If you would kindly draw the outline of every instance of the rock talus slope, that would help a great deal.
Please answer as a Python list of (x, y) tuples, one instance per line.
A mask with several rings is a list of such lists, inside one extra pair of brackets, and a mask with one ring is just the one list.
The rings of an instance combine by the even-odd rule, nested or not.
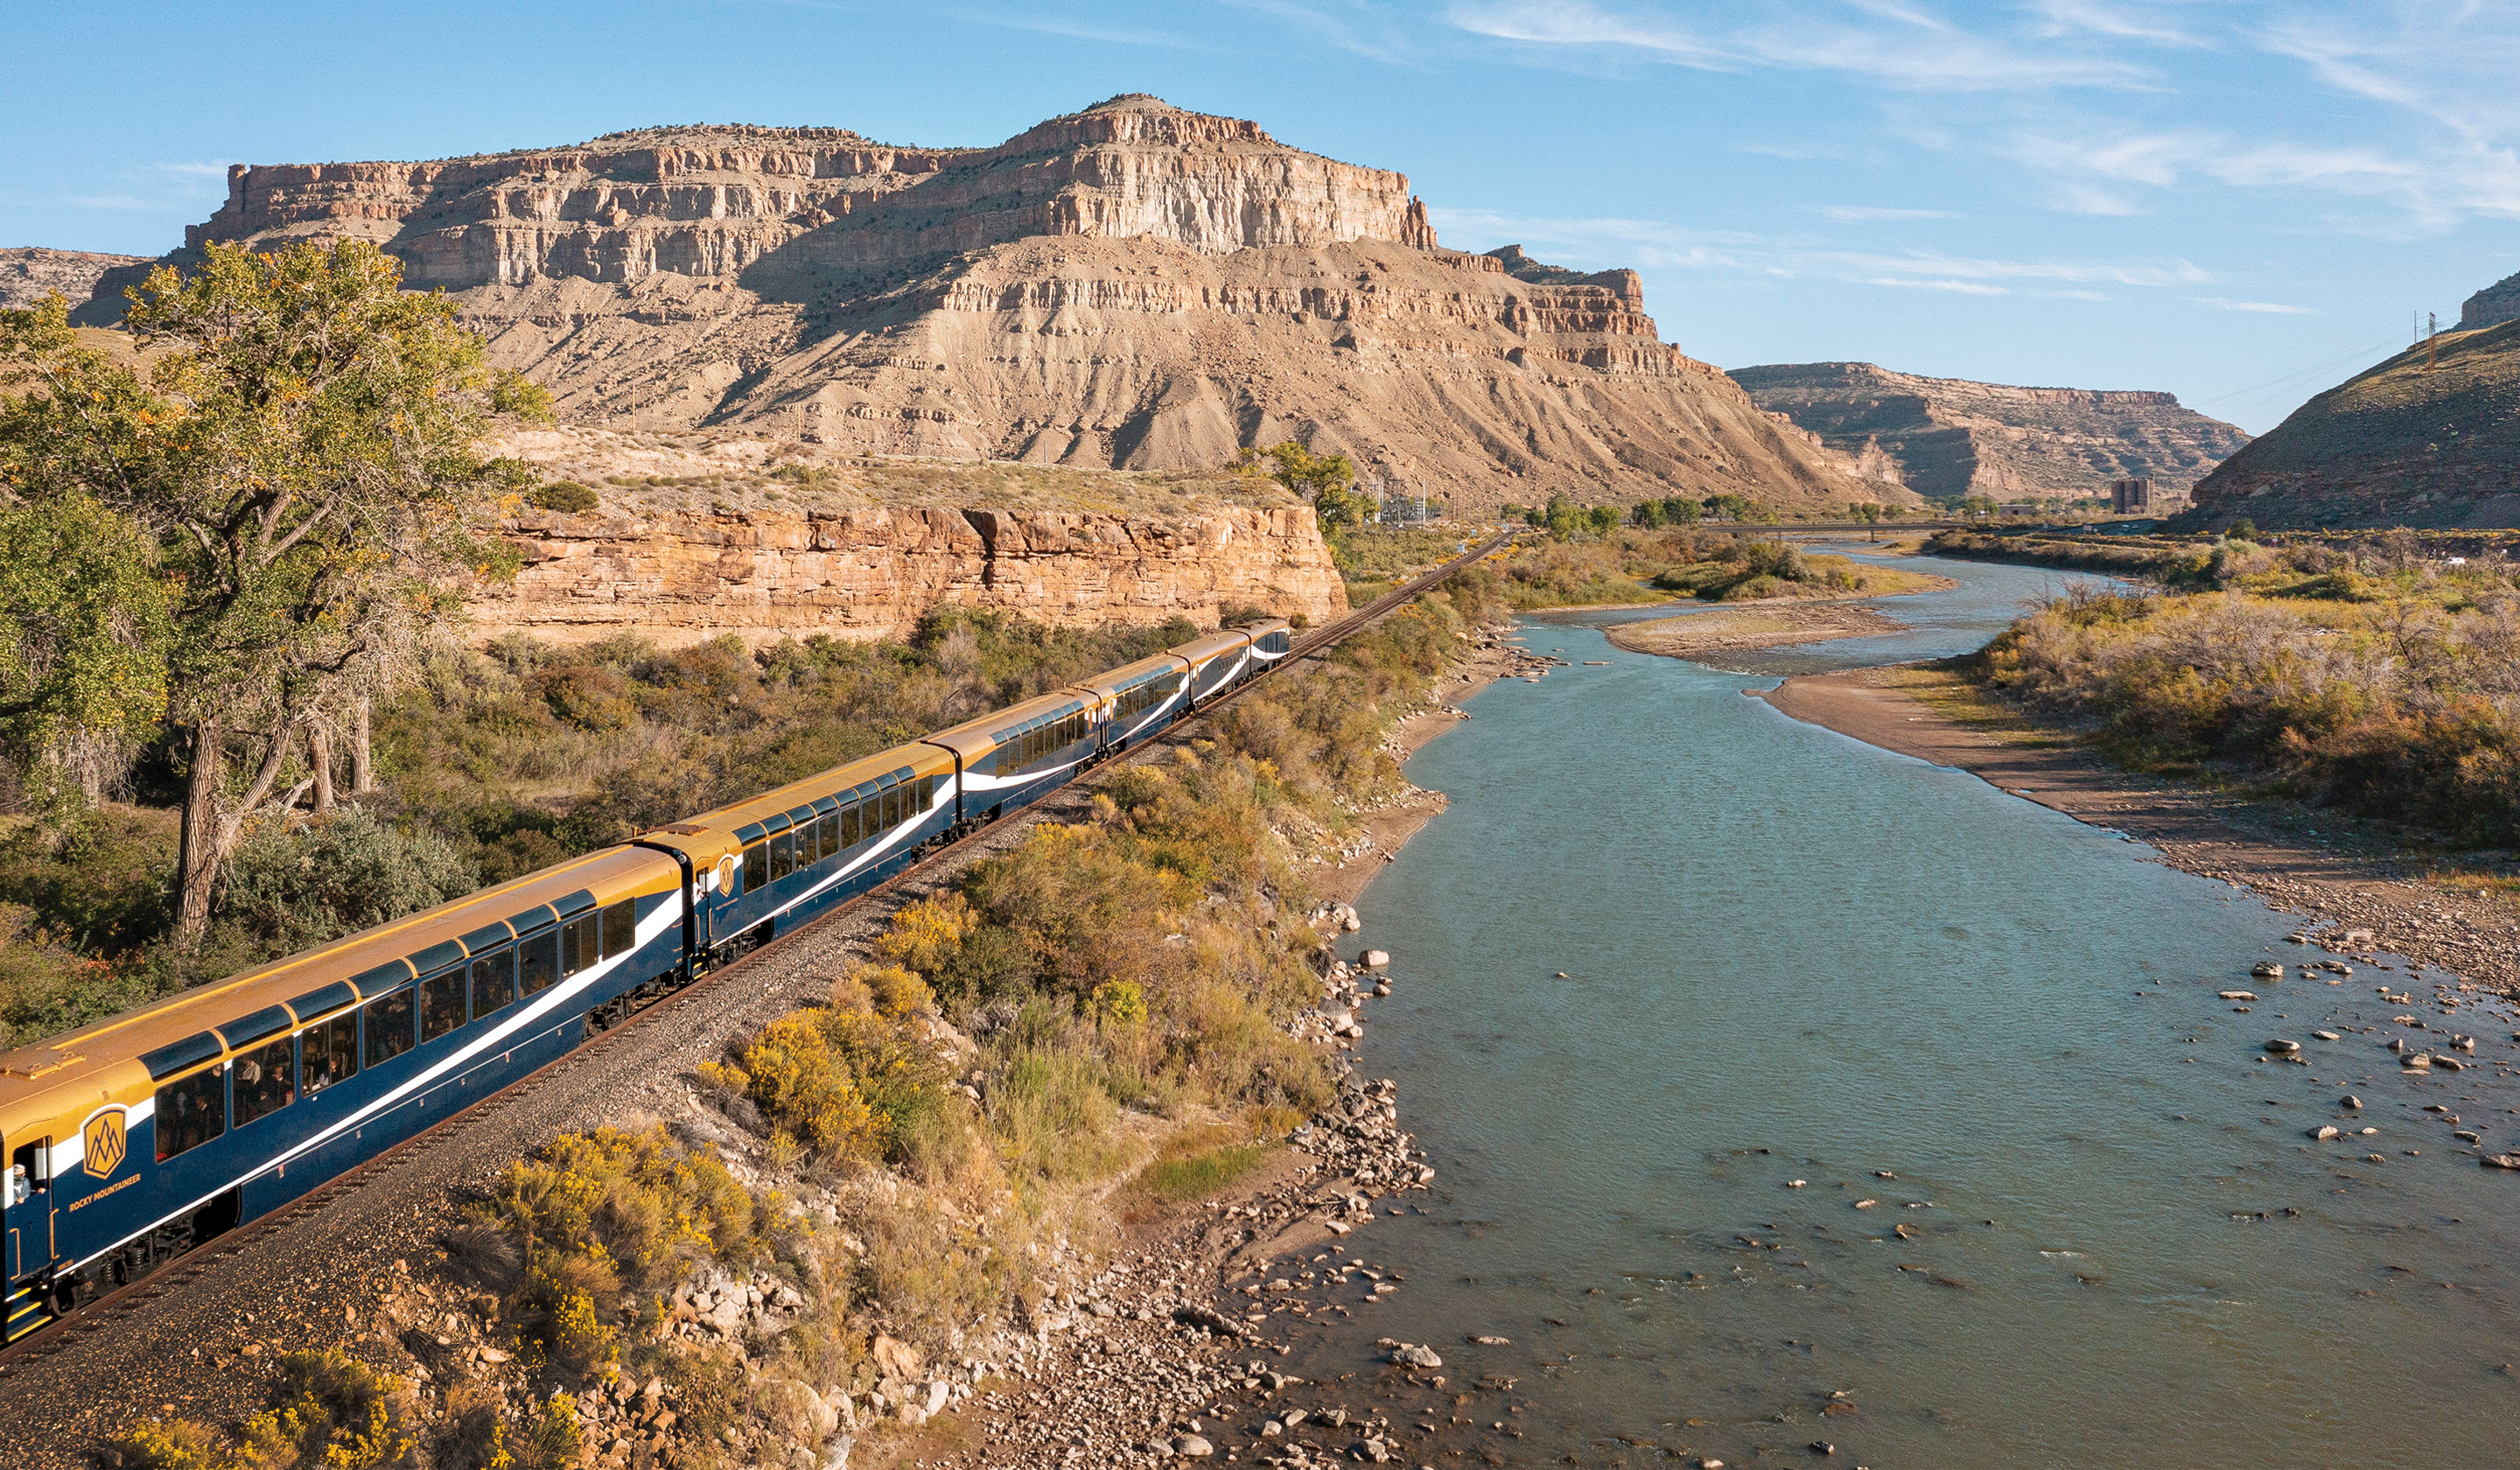
[(1527, 260), (1443, 250), (1405, 176), (1287, 148), (1249, 121), (1193, 113), (1135, 94), (1046, 122), (992, 149), (894, 148), (843, 130), (685, 126), (617, 134), (583, 145), (450, 160), (238, 167), (219, 213), (188, 233), (188, 245), (361, 235), (402, 257), (412, 286), (448, 290), (502, 361), (548, 382), (570, 420), (617, 428), (773, 431), (832, 449), (1164, 470), (1211, 467), (1241, 446), (1291, 437), (1355, 456), (1368, 473), (1478, 510), (1564, 491), (1595, 500), (1736, 491), (1793, 509), (1911, 496), (1867, 479), (1815, 437), (1762, 412), (1726, 377), (1659, 340), (1633, 272), (1575, 275)]
[(2249, 440), (2239, 428), (2186, 409), (2170, 393), (2016, 386), (1913, 376), (1864, 363), (1820, 363), (1740, 368), (1731, 374), (1760, 407), (1784, 415), (1831, 446), (1872, 467), (1893, 468), (1908, 487), (1933, 499), (1984, 494), (2000, 500), (2064, 498), (2105, 494), (2111, 479), (2145, 476), (2175, 488), (2193, 484)]
[(2273, 429), (2226, 462), (2196, 489), (2196, 514), (2211, 526), (2245, 518), (2267, 528), (2323, 526), (2510, 527), (2520, 524), (2520, 319), (2480, 331), (2445, 334), (2435, 342), (2415, 346), (2313, 398)]

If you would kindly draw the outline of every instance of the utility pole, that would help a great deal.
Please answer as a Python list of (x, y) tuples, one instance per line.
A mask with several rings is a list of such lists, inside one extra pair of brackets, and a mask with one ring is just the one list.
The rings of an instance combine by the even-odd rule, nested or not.
[(2428, 374), (2433, 371), (2437, 363), (2438, 347), (2438, 321), (2436, 313), (2426, 313), (2429, 331), (2426, 337), (2427, 351), (2427, 360), (2425, 370)]

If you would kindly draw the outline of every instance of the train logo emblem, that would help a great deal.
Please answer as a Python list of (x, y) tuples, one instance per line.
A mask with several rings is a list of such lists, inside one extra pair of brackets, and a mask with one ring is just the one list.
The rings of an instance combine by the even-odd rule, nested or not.
[(89, 1121), (83, 1131), (83, 1171), (99, 1180), (110, 1177), (124, 1160), (127, 1151), (125, 1110), (112, 1108), (101, 1112)]

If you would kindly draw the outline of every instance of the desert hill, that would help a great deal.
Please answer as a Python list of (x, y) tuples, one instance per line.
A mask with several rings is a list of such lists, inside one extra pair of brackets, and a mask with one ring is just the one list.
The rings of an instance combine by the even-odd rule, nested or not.
[(1760, 407), (1783, 415), (1876, 473), (1895, 474), (1907, 487), (1934, 500), (1984, 494), (2002, 501), (2105, 495), (2111, 479), (2144, 476), (2171, 487), (2190, 486), (2249, 440), (2243, 430), (2182, 407), (2173, 393), (2017, 386), (1913, 376), (1861, 362), (1746, 367), (1731, 373)]
[(2244, 517), (2263, 527), (2404, 525), (2419, 527), (2506, 527), (2520, 524), (2520, 320), (2507, 320), (2487, 330), (2444, 334), (2434, 343), (2417, 345), (2317, 396), (2222, 466), (2196, 489), (2197, 515), (2217, 527)]
[[(1814, 437), (1761, 411), (1725, 376), (1658, 339), (1634, 272), (1561, 272), (1510, 250), (1483, 256), (1441, 248), (1403, 174), (1328, 159), (1279, 143), (1255, 125), (1127, 95), (982, 149), (897, 147), (835, 128), (675, 127), (615, 134), (581, 145), (436, 161), (261, 165), (231, 170), (228, 200), (186, 245), (358, 235), (402, 257), (412, 286), (449, 290), (503, 362), (547, 382), (571, 422), (617, 430), (736, 432), (790, 439), (828, 457), (872, 453), (1155, 471), (1213, 468), (1241, 446), (1291, 437), (1355, 456), (1369, 475), (1427, 489), (1468, 512), (1566, 491), (1593, 500), (1732, 491), (1795, 510), (1912, 496), (1863, 478)], [(111, 319), (120, 281), (109, 276), (82, 319)]]
[(0, 248), (0, 310), (28, 308), (45, 297), (58, 292), (74, 303), (86, 301), (109, 271), (149, 263), (142, 257), (35, 247)]

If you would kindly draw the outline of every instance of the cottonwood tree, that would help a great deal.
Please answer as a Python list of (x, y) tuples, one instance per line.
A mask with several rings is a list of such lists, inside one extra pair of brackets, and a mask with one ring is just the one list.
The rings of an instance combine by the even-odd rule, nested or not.
[(162, 267), (132, 292), (126, 321), (145, 367), (82, 345), (58, 299), (32, 312), (0, 313), (0, 364), (24, 391), (0, 399), (0, 467), (14, 509), (62, 515), (87, 502), (135, 527), (146, 565), (164, 593), (162, 727), (186, 772), (173, 938), (188, 951), (203, 937), (217, 873), (313, 729), (333, 729), (425, 635), (456, 614), (455, 572), (493, 569), (502, 554), (475, 541), (472, 528), (489, 502), (532, 483), (522, 466), (485, 456), (483, 440), (501, 416), (548, 419), (548, 395), (488, 364), (482, 338), (460, 328), (443, 296), (400, 291), (398, 264), (371, 244), (310, 242), (271, 255), (213, 244), (190, 276)]
[(1323, 529), (1328, 533), (1362, 523), (1366, 503), (1354, 488), (1356, 475), (1353, 463), (1342, 453), (1315, 454), (1299, 441), (1287, 440), (1263, 451), (1245, 446), (1238, 463), (1249, 467), (1265, 457), (1273, 466), (1272, 475), (1290, 490), (1312, 501)]

